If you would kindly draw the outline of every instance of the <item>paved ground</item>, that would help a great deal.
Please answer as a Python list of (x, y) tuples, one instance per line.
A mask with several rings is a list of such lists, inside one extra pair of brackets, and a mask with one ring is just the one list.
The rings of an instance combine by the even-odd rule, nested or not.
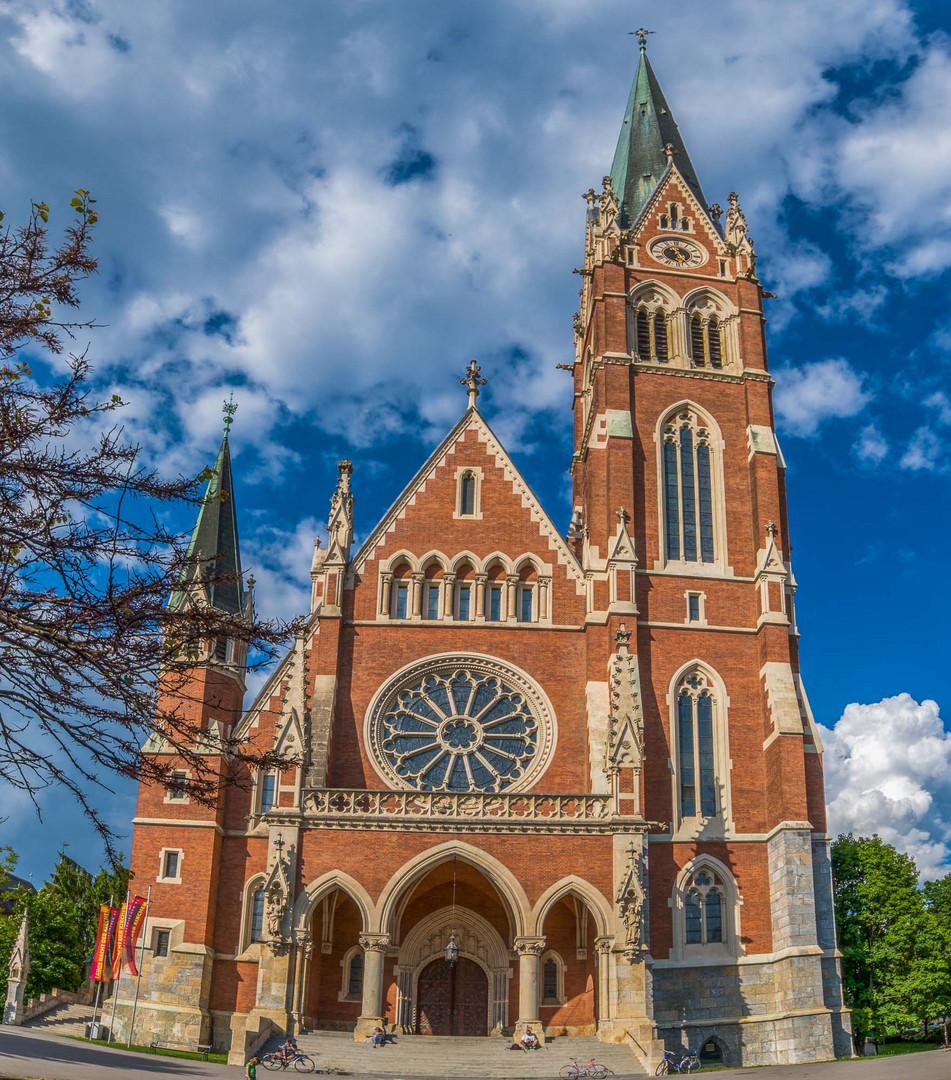
[[(86, 1044), (39, 1032), (0, 1026), (0, 1077), (51, 1080), (120, 1080), (127, 1077), (140, 1078), (151, 1075), (167, 1080), (214, 1080), (219, 1077), (239, 1080), (241, 1074), (237, 1068), (203, 1062), (131, 1053)], [(710, 1074), (718, 1080), (741, 1077), (751, 1080), (951, 1080), (951, 1053), (932, 1051), (891, 1058), (857, 1060), (816, 1065), (767, 1067), (754, 1070), (727, 1070)], [(258, 1072), (263, 1077), (271, 1074)]]

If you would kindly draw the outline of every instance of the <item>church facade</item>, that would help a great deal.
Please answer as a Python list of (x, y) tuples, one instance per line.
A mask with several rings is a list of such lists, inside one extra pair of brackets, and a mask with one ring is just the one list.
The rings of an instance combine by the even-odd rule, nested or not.
[[(311, 613), (300, 636), (254, 702), (245, 703), (242, 667), (229, 642), (214, 645), (199, 670), (203, 724), (223, 726), (298, 763), (281, 771), (242, 777), (207, 808), (170, 789), (140, 788), (132, 855), (136, 886), (153, 885), (138, 1021), (175, 1040), (215, 1044), (239, 1062), (271, 1032), (352, 1029), (358, 1038), (379, 1023), (406, 1034), (511, 1035), (530, 1025), (548, 1035), (590, 1034), (626, 1045), (651, 1072), (663, 1049), (706, 1047), (728, 1065), (819, 1060), (852, 1052), (835, 939), (820, 739), (800, 676), (783, 459), (775, 433), (756, 257), (737, 198), (709, 207), (641, 40), (640, 58), (611, 171), (587, 196), (580, 306), (574, 322), (573, 511), (567, 531), (554, 525), (479, 410), (480, 371), (473, 361), (464, 379), (469, 407), (358, 549), (353, 544), (354, 466), (342, 460), (324, 545), (314, 551)], [(234, 502), (210, 498), (201, 510), (195, 541), (241, 573)], [(212, 483), (229, 492), (232, 472), (226, 436)], [(118, 990), (118, 1031), (127, 1024), (134, 990), (124, 979)], [(240, 611), (250, 599), (241, 587), (210, 599)]]

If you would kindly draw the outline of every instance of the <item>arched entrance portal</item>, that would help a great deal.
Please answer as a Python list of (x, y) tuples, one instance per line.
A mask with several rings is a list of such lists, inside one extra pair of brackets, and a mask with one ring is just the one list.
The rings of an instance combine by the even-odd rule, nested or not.
[(487, 1034), (488, 998), (488, 980), (482, 968), (472, 960), (461, 957), (452, 965), (443, 958), (432, 960), (420, 973), (417, 985), (417, 1033), (425, 1035), (483, 1036)]

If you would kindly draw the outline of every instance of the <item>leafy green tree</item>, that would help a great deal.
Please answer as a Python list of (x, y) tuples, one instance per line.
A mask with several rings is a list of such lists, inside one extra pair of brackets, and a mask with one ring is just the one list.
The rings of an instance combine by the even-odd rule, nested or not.
[(926, 895), (918, 886), (918, 872), (913, 859), (875, 836), (856, 838), (850, 834), (839, 836), (832, 846), (832, 860), (839, 947), (843, 955), (843, 978), (845, 997), (853, 1012), (853, 1027), (857, 1036), (885, 1037), (942, 1015), (951, 996), (948, 925), (926, 904)]

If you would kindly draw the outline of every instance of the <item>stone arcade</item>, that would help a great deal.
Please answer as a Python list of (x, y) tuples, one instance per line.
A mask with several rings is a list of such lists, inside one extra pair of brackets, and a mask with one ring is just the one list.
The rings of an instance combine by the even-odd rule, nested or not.
[[(232, 642), (212, 642), (194, 677), (204, 699), (202, 722), (299, 758), (302, 765), (225, 788), (216, 808), (199, 806), (176, 790), (140, 789), (132, 858), (138, 886), (154, 886), (138, 1015), (156, 1032), (181, 1041), (212, 1042), (238, 1062), (269, 1033), (331, 1028), (362, 1034), (381, 1022), (402, 1033), (510, 1035), (529, 1024), (551, 1034), (590, 1034), (625, 1045), (651, 1070), (663, 1047), (706, 1047), (728, 1064), (805, 1061), (851, 1052), (835, 942), (819, 736), (800, 677), (783, 460), (774, 430), (757, 259), (737, 196), (710, 208), (644, 50), (640, 59), (610, 175), (588, 193), (580, 308), (575, 316), (573, 512), (566, 535), (553, 524), (479, 411), (480, 368), (467, 371), (468, 408), (357, 551), (353, 549), (353, 465), (341, 461), (325, 546), (314, 551), (311, 611), (304, 630), (255, 701), (245, 708), (242, 660)], [(241, 574), (234, 502), (211, 497), (203, 505), (195, 531), (195, 548)], [(227, 433), (209, 495), (232, 490)], [(252, 602), (245, 587), (203, 597), (238, 613)], [(132, 993), (127, 979), (119, 987), (119, 1032), (128, 1024)]]

